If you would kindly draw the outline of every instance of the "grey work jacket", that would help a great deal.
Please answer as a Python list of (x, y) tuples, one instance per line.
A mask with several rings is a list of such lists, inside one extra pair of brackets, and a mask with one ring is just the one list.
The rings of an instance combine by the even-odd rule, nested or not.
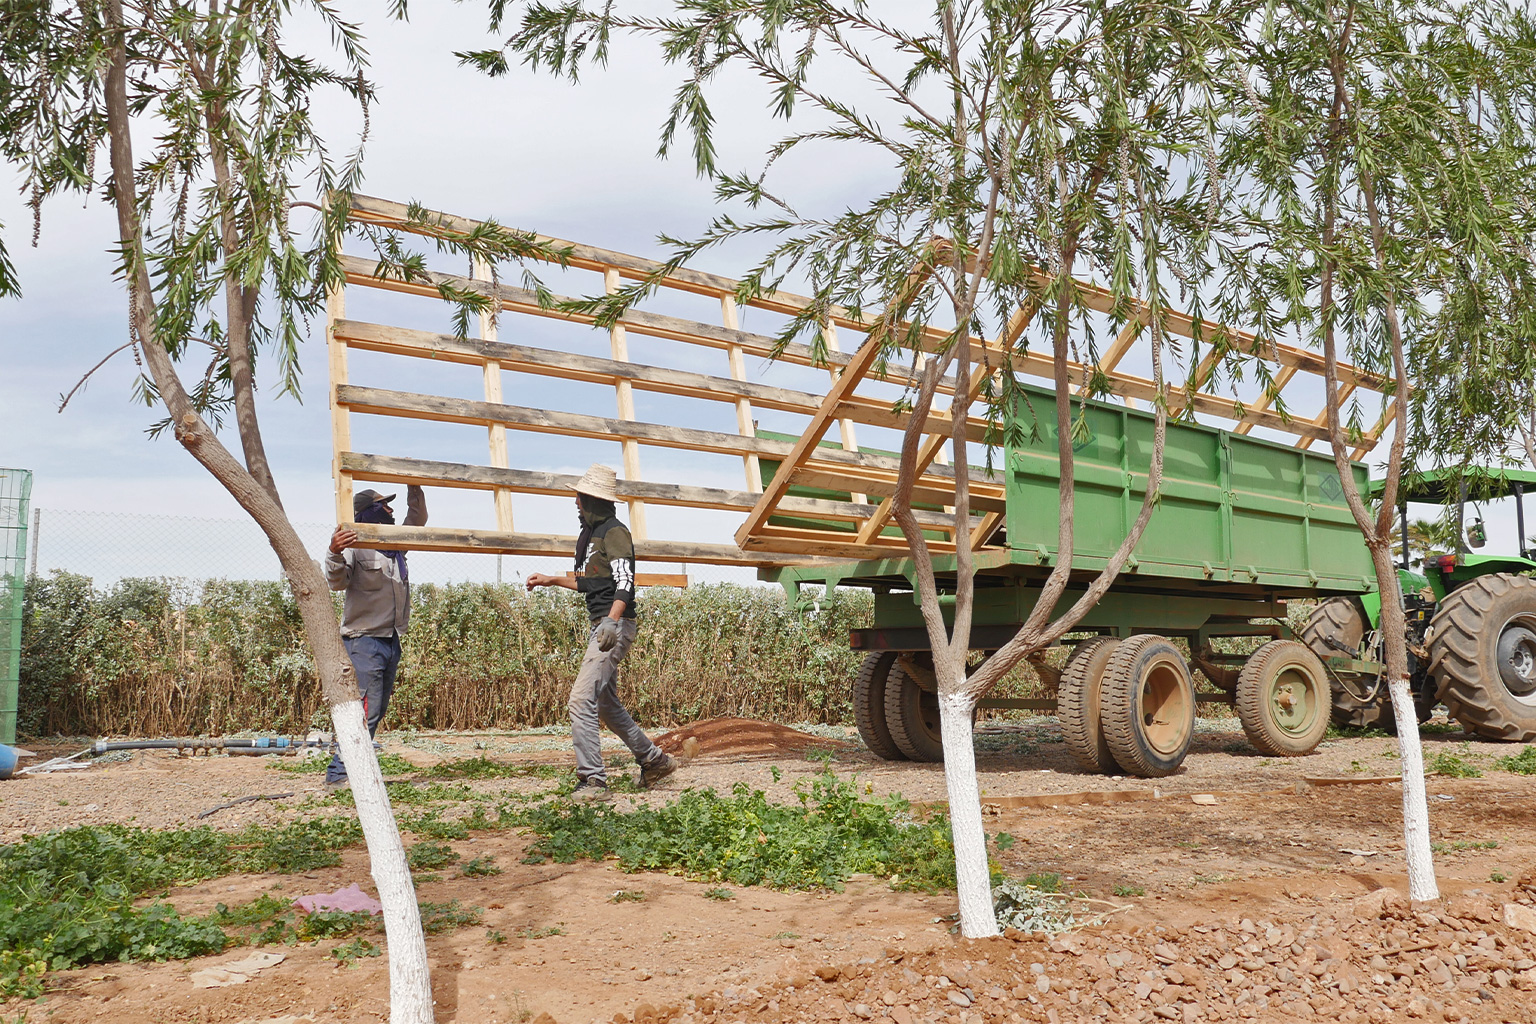
[[(370, 636), (385, 637), (407, 633), (410, 611), (409, 584), (401, 580), (396, 563), (387, 553), (371, 549), (349, 548), (338, 554), (328, 550), (323, 566), (329, 588), (345, 592), (341, 632), (344, 637)], [(403, 526), (423, 526), (428, 519), (423, 490), (419, 485), (407, 488), (408, 506)]]

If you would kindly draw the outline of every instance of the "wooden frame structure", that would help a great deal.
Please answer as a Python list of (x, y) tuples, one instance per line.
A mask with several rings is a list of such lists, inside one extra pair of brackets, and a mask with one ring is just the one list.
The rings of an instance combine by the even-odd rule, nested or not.
[[(827, 359), (819, 362), (808, 345), (790, 344), (775, 357), (782, 362), (826, 369), (832, 379), (824, 394), (797, 390), (750, 379), (747, 358), (774, 359), (776, 339), (741, 329), (736, 280), (688, 269), (673, 271), (662, 286), (719, 301), (718, 325), (633, 308), (610, 330), (608, 358), (500, 341), (495, 317), (481, 316), (477, 339), (353, 320), (346, 316), (346, 287), (382, 289), (440, 300), (439, 284), (487, 295), (506, 313), (592, 324), (592, 319), (541, 306), (532, 291), (491, 282), (484, 266), (475, 265), (469, 277), (431, 272), (413, 281), (380, 278), (374, 260), (343, 255), (344, 283), (326, 304), (337, 521), (349, 522), (354, 481), (428, 485), (488, 491), (494, 499), (495, 530), (357, 525), (363, 546), (536, 555), (569, 555), (575, 538), (515, 531), (513, 499), (516, 494), (568, 494), (577, 477), (509, 464), (508, 430), (617, 441), (621, 450), (620, 499), (626, 502), (640, 560), (777, 567), (819, 559), (903, 557), (909, 552), (889, 516), (899, 463), (895, 456), (859, 448), (858, 426), (904, 430), (907, 414), (894, 408), (890, 389), (916, 383), (912, 367), (878, 366), (878, 345), (865, 343), (843, 352), (838, 331), (865, 333), (872, 316), (835, 308), (823, 329)], [(352, 415), (378, 415), (482, 426), (487, 430), (488, 461), (476, 465), (356, 452), (351, 441)], [(1287, 416), (1273, 408), (1273, 394), (1251, 404), (1204, 389), (1219, 367), (1212, 348), (1191, 375), (1195, 388), (1169, 388), (1170, 409), (1227, 422), (1237, 434), (1266, 427), (1303, 448), (1326, 438), (1326, 413), (1310, 419)], [(355, 384), (348, 377), (348, 351), (366, 351), (481, 367), (485, 400), (467, 400)], [(917, 514), (936, 551), (953, 550), (955, 468), (943, 457), (951, 425), (945, 409), (931, 413), (913, 498), (928, 509)], [(608, 385), (615, 395), (613, 417), (509, 404), (502, 391), (503, 372)], [(1000, 338), (970, 340), (973, 399), (1006, 360), (1021, 377), (1052, 379), (1052, 359), (1014, 347), (1040, 311), (1033, 305), (1014, 313)], [(651, 446), (739, 460), (746, 480), (742, 491), (642, 479), (641, 452)], [(746, 514), (732, 544), (653, 538), (648, 528), (647, 505), (676, 505)], [(1096, 372), (1128, 403), (1155, 399), (1154, 382), (1120, 368), (1151, 316), (1139, 305), (1096, 364), (1068, 367), (1074, 387)], [(735, 434), (637, 420), (636, 391), (728, 404), (735, 412)], [(540, 237), (569, 251), (569, 267), (599, 274), (605, 292), (654, 274), (659, 264), (632, 255)], [(1299, 377), (1323, 374), (1322, 357), (1292, 346), (1264, 343), (1250, 333), (1226, 332), (1231, 348), (1270, 363), (1276, 393)], [(724, 354), (721, 375), (631, 361), (627, 342), (631, 333)], [(987, 549), (1005, 510), (1003, 480), (972, 466), (973, 547)], [(395, 231), (429, 233), (403, 204), (358, 195), (351, 219)], [(805, 417), (797, 440), (786, 441), (758, 432), (754, 415), (763, 409)], [(1108, 318), (1117, 304), (1108, 289), (1078, 281), (1073, 301), (1084, 314)], [(1190, 339), (1213, 336), (1219, 329), (1169, 309), (1163, 318), (1170, 333)], [(806, 297), (780, 292), (753, 299), (750, 306), (791, 316), (809, 305)], [(1340, 365), (1340, 390), (1386, 392), (1387, 380)], [(1359, 459), (1378, 442), (1392, 414), (1390, 403), (1374, 429), (1361, 438), (1353, 456)], [(476, 221), (435, 213), (431, 220), (454, 232), (469, 232)], [(945, 332), (930, 327), (923, 340), (931, 352), (945, 343)], [(975, 441), (986, 439), (990, 424), (977, 417), (969, 430)], [(779, 463), (766, 484), (763, 462)]]

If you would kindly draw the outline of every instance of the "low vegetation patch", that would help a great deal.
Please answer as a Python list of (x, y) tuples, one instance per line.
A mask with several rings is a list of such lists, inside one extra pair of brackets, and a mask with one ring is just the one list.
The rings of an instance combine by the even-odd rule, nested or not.
[(1527, 745), (1517, 754), (1503, 756), (1495, 761), (1493, 767), (1497, 770), (1525, 775), (1536, 775), (1536, 746)]
[(564, 800), (547, 800), (525, 808), (514, 816), (537, 835), (528, 856), (561, 862), (614, 858), (625, 871), (665, 870), (704, 880), (787, 889), (841, 889), (850, 875), (863, 872), (893, 878), (897, 887), (926, 891), (954, 888), (954, 851), (946, 818), (916, 822), (902, 799), (870, 801), (860, 797), (856, 784), (824, 771), (796, 788), (799, 805), (771, 804), (762, 792), (738, 783), (728, 798), (709, 791), (688, 791), (665, 807), (620, 810), (610, 805), (574, 805)]

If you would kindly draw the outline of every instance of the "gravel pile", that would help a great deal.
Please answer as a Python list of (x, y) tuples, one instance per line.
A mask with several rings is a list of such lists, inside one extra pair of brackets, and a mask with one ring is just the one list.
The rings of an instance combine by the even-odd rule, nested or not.
[(881, 1024), (999, 1024), (1023, 1021), (1140, 1021), (1333, 1020), (1346, 1022), (1433, 1021), (1500, 1022), (1536, 1020), (1536, 870), (1524, 874), (1512, 902), (1472, 894), (1417, 912), (1395, 890), (1379, 890), (1336, 913), (1277, 920), (1215, 922), (1188, 928), (1099, 929), (1051, 937), (1013, 932), (1000, 939), (964, 941), (937, 953), (908, 953), (892, 948), (882, 957), (847, 964), (791, 965), (777, 980), (748, 989), (725, 988), (677, 1005), (641, 1004), (612, 1018), (618, 1024), (867, 1020)]

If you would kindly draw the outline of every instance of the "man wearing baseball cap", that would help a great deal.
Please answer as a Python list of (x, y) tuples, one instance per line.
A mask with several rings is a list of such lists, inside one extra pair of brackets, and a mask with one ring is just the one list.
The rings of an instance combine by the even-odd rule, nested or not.
[(592, 624), (586, 651), (568, 702), (579, 781), (572, 797), (585, 801), (610, 800), (601, 752), (600, 725), (605, 725), (623, 740), (641, 768), (640, 784), (646, 789), (673, 773), (679, 764), (654, 744), (625, 708), (617, 695), (618, 668), (637, 634), (634, 547), (629, 531), (616, 516), (616, 472), (610, 467), (593, 464), (574, 486), (581, 527), (575, 554), (577, 578), (531, 573), (526, 581), (528, 590), (553, 585), (582, 592)]
[[(370, 736), (375, 735), (392, 695), (401, 654), (401, 639), (409, 626), (410, 596), (406, 551), (351, 548), (358, 538), (356, 531), (339, 525), (332, 536), (323, 567), (330, 589), (344, 591), (342, 637), (356, 675)], [(393, 525), (395, 521), (390, 505), (396, 494), (383, 495), (369, 488), (354, 494), (354, 523)], [(403, 526), (421, 526), (428, 521), (423, 489), (416, 484), (407, 487), (407, 512)], [(326, 773), (326, 786), (340, 789), (347, 785), (346, 767), (335, 753)]]

